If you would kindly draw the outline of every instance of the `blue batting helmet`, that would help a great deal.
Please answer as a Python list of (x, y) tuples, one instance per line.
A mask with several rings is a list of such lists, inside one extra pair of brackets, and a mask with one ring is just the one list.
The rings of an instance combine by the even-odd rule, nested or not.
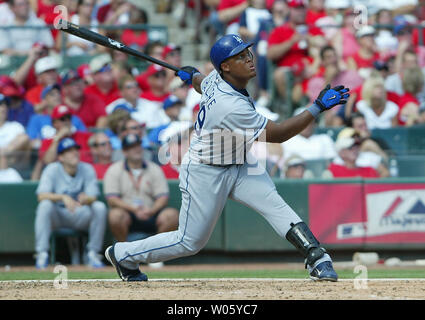
[(240, 36), (234, 34), (230, 34), (224, 36), (215, 42), (211, 49), (210, 54), (210, 58), (212, 63), (217, 71), (220, 71), (220, 66), (223, 61), (233, 56), (234, 56), (253, 45), (253, 42), (247, 43), (243, 42)]

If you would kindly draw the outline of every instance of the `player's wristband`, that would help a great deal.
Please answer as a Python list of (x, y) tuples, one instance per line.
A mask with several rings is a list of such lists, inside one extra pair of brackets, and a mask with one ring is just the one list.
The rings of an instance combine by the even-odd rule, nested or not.
[(315, 104), (314, 104), (307, 108), (307, 110), (314, 116), (312, 117), (318, 118), (316, 117), (320, 114), (321, 110), (320, 107)]

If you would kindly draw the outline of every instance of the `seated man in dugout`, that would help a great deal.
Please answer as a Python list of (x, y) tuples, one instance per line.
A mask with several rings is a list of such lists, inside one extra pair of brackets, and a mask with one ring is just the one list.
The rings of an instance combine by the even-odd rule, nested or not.
[(72, 138), (66, 137), (59, 142), (57, 149), (58, 161), (51, 163), (44, 169), (36, 192), (39, 203), (36, 210), (35, 225), (36, 268), (41, 269), (47, 268), (48, 262), (49, 241), (52, 231), (61, 228), (69, 228), (88, 232), (87, 252), (85, 256), (86, 264), (94, 268), (104, 267), (102, 257), (98, 254), (102, 249), (107, 220), (107, 209), (105, 204), (98, 200), (100, 193), (95, 171), (91, 164), (80, 162), (80, 147)]
[(109, 167), (104, 177), (104, 193), (110, 208), (109, 215), (109, 225), (112, 233), (117, 241), (129, 241), (137, 239), (130, 237), (133, 235), (142, 233), (147, 236), (154, 234), (176, 230), (178, 226), (178, 210), (167, 206), (169, 198), (169, 189), (167, 181), (160, 167), (156, 164), (152, 162), (144, 160), (140, 137), (133, 133), (125, 135), (122, 141), (122, 148), (124, 155), (124, 160), (115, 163)]

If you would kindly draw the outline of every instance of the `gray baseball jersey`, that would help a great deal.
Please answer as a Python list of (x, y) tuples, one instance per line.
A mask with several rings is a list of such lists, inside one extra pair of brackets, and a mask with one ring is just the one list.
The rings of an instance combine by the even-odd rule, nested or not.
[(205, 246), (223, 209), (228, 198), (238, 201), (259, 212), (281, 237), (285, 237), (293, 222), (295, 224), (302, 221), (297, 214), (288, 206), (278, 193), (273, 182), (269, 176), (248, 151), (252, 143), (266, 127), (267, 119), (257, 113), (252, 100), (245, 90), (237, 91), (214, 70), (201, 83), (202, 95), (199, 113), (189, 151), (184, 157), (180, 172), (180, 189), (182, 193), (182, 205), (180, 210), (178, 230), (159, 234), (140, 241), (116, 243), (114, 253), (117, 260), (121, 265), (130, 269), (136, 269), (140, 263), (158, 262), (195, 254)]
[(239, 164), (243, 164), (246, 159), (246, 154), (267, 124), (267, 119), (255, 111), (254, 103), (252, 99), (245, 90), (239, 91), (233, 89), (231, 85), (222, 79), (220, 75), (214, 70), (202, 81), (201, 88), (203, 93), (200, 103), (200, 109), (197, 120), (194, 127), (196, 133), (193, 137), (189, 151), (190, 156), (189, 159), (195, 162), (218, 165)]
[(38, 187), (36, 191), (37, 194), (44, 193), (49, 193), (66, 194), (70, 196), (75, 200), (77, 200), (77, 196), (82, 192), (88, 195), (97, 197), (99, 194), (99, 189), (95, 171), (93, 167), (90, 164), (82, 162), (79, 163), (76, 175), (73, 177), (66, 173), (61, 163), (59, 162), (54, 162), (47, 166), (42, 173)]

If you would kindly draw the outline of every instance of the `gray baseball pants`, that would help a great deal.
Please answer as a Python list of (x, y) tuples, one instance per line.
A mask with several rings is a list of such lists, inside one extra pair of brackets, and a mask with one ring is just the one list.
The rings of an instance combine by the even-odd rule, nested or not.
[(87, 250), (90, 251), (100, 252), (103, 247), (103, 243), (107, 220), (107, 209), (104, 203), (100, 201), (93, 202), (90, 206), (86, 205), (77, 208), (75, 212), (71, 212), (67, 209), (49, 200), (43, 200), (38, 205), (36, 210), (35, 227), (35, 249), (37, 253), (49, 250), (49, 241), (52, 231), (59, 228), (69, 228), (84, 231), (88, 231), (88, 238)]
[(236, 200), (260, 213), (270, 224), (279, 235), (284, 238), (291, 227), (290, 223), (302, 222), (298, 216), (279, 195), (273, 182), (265, 170), (261, 173), (248, 171), (253, 167), (247, 164), (225, 166), (223, 167), (190, 162), (181, 166), (180, 175), (180, 189), (182, 193), (182, 203), (179, 218), (179, 228), (175, 231), (158, 234), (142, 240), (131, 242), (116, 242), (114, 251), (117, 261), (124, 267), (131, 269), (137, 269), (140, 263), (158, 262), (195, 254), (205, 246), (225, 205), (228, 198)]

